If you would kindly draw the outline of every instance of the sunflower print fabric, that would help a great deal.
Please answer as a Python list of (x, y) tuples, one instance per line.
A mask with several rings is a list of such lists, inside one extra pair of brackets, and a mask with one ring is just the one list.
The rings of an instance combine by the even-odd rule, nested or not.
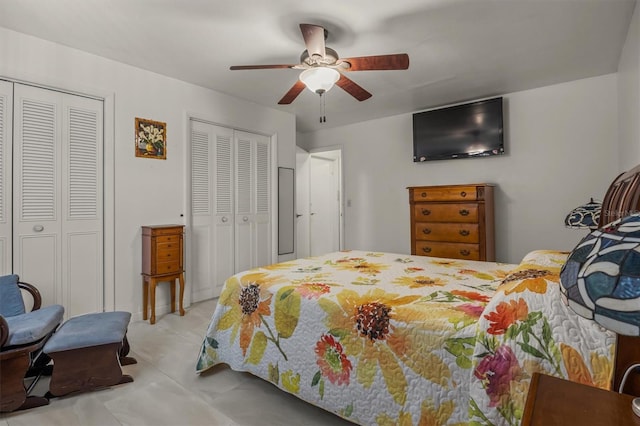
[(250, 372), (307, 401), (360, 425), (519, 425), (532, 373), (537, 371), (605, 388), (611, 382), (614, 335), (567, 310), (560, 298), (558, 273), (567, 254), (547, 251), (532, 252), (518, 265), (358, 251), (344, 251), (259, 268), (234, 275), (226, 281), (198, 356), (196, 369), (199, 373), (221, 362), (235, 370)]

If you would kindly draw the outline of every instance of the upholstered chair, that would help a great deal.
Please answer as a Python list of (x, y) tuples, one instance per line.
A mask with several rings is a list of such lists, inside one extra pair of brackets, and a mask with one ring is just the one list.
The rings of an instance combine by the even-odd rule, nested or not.
[[(63, 320), (64, 308), (60, 305), (52, 305), (41, 308), (42, 298), (36, 287), (27, 283), (20, 282), (18, 275), (0, 276), (0, 412), (5, 412), (35, 407), (48, 404), (48, 398), (28, 395), (36, 383), (40, 373), (46, 366), (50, 360), (41, 349)], [(23, 290), (30, 294), (33, 300), (33, 304), (31, 310), (27, 312), (23, 297)], [(35, 379), (31, 381), (29, 388), (25, 387), (25, 378), (34, 374)]]

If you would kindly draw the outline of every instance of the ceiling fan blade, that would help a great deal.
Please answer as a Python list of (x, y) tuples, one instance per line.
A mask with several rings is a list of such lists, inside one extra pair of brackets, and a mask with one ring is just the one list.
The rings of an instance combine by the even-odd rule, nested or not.
[(340, 79), (335, 83), (340, 87), (359, 101), (363, 101), (371, 97), (373, 95), (367, 91), (353, 81), (342, 74), (340, 74)]
[(230, 70), (243, 70), (264, 69), (277, 69), (292, 68), (298, 65), (299, 64), (276, 64), (274, 65), (246, 65), (232, 66), (231, 65)]
[(296, 82), (277, 104), (283, 105), (290, 104), (296, 99), (296, 97), (307, 87), (302, 81), (298, 80)]
[(409, 68), (409, 56), (403, 53), (401, 54), (396, 54), (345, 58), (340, 59), (339, 63), (348, 62), (351, 66), (343, 70), (347, 71), (384, 70), (404, 70)]
[(325, 31), (323, 27), (315, 25), (309, 24), (300, 24), (300, 28), (304, 39), (307, 51), (310, 57), (313, 57), (314, 55), (318, 55), (324, 58), (326, 53), (325, 48)]

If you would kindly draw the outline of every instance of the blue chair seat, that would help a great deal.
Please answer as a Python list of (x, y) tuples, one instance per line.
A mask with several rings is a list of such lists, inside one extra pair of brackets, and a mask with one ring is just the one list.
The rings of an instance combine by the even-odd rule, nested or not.
[(9, 328), (9, 337), (4, 347), (9, 347), (28, 344), (38, 341), (46, 336), (58, 326), (62, 321), (64, 313), (64, 308), (59, 305), (51, 305), (35, 311), (5, 318)]

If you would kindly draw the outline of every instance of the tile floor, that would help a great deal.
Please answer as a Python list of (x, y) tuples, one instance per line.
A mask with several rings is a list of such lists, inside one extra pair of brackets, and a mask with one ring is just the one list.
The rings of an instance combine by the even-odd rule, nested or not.
[[(123, 367), (124, 372), (133, 376), (135, 382), (93, 392), (53, 399), (48, 406), (0, 415), (0, 426), (56, 426), (102, 426), (121, 425), (186, 426), (190, 425), (253, 426), (321, 425), (344, 426), (352, 424), (334, 415), (302, 401), (280, 390), (271, 384), (246, 373), (235, 372), (224, 366), (217, 366), (201, 375), (195, 374), (195, 365), (200, 345), (215, 306), (215, 299), (193, 304), (183, 318), (174, 313), (159, 316), (154, 326), (145, 321), (133, 321), (129, 327), (128, 336), (131, 347), (130, 355), (138, 360), (138, 364)], [(42, 378), (33, 393), (40, 396), (47, 391), (48, 378)]]

